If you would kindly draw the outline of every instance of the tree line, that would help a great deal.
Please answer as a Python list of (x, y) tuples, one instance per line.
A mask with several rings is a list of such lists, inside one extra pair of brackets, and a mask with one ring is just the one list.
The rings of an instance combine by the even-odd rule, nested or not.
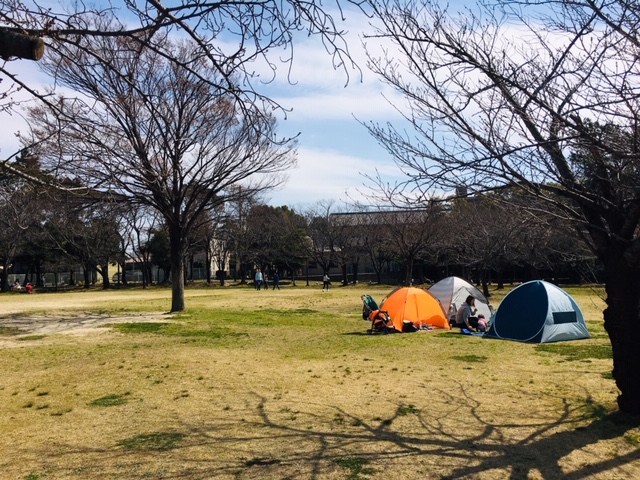
[[(252, 278), (255, 268), (290, 279), (294, 285), (311, 263), (325, 273), (338, 270), (342, 285), (358, 281), (359, 268), (365, 263), (373, 270), (376, 282), (382, 283), (384, 273), (396, 265), (402, 274), (398, 281), (409, 285), (416, 279), (445, 275), (451, 272), (474, 277), (488, 295), (488, 281), (495, 281), (499, 286), (514, 267), (527, 270), (533, 279), (542, 271), (558, 277), (564, 272), (579, 270), (581, 281), (594, 281), (598, 265), (571, 225), (549, 214), (544, 222), (540, 215), (530, 215), (513, 204), (526, 201), (511, 192), (434, 202), (426, 207), (407, 210), (365, 207), (356, 205), (338, 207), (333, 201), (325, 201), (297, 209), (285, 206), (276, 207), (265, 204), (257, 197), (242, 196), (219, 207), (208, 214), (186, 238), (182, 274), (186, 281), (195, 258), (206, 271), (206, 282), (223, 284), (230, 279), (242, 283)], [(84, 277), (72, 280), (88, 288), (95, 283), (95, 271), (102, 278), (102, 288), (111, 288), (112, 265), (118, 265), (119, 281), (125, 285), (129, 282), (127, 272), (134, 266), (142, 272), (142, 286), (153, 284), (152, 266), (162, 270), (166, 280), (172, 275), (170, 233), (164, 220), (153, 211), (130, 202), (105, 201), (102, 197), (82, 196), (31, 184), (18, 177), (4, 174), (0, 213), (0, 254), (2, 270), (2, 292), (10, 289), (9, 276), (19, 268), (28, 280), (41, 288), (43, 273), (64, 273), (81, 266)], [(37, 176), (38, 160), (24, 151), (15, 166)]]

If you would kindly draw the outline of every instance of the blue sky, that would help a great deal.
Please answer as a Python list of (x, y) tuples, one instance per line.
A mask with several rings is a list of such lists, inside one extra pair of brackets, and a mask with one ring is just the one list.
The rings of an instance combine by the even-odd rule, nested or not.
[(284, 188), (269, 195), (271, 205), (303, 205), (325, 200), (335, 200), (338, 207), (342, 202), (366, 201), (362, 194), (367, 192), (365, 174), (375, 174), (376, 168), (390, 181), (398, 178), (399, 170), (388, 154), (369, 134), (365, 127), (356, 120), (382, 122), (401, 120), (398, 113), (383, 96), (394, 99), (394, 103), (401, 105), (403, 101), (367, 69), (365, 52), (362, 46), (362, 32), (368, 28), (368, 20), (359, 12), (347, 9), (346, 16), (347, 39), (351, 55), (360, 69), (334, 70), (331, 59), (318, 39), (310, 38), (296, 43), (292, 68), (289, 83), (284, 72), (279, 73), (273, 84), (265, 85), (263, 91), (272, 96), (285, 108), (291, 109), (286, 119), (280, 119), (279, 130), (283, 135), (292, 136), (298, 134), (298, 168), (289, 173), (289, 181)]
[[(398, 114), (382, 96), (383, 92), (388, 97), (394, 96), (366, 67), (366, 57), (361, 44), (361, 33), (367, 26), (367, 19), (356, 11), (347, 11), (348, 40), (351, 53), (361, 70), (348, 69), (349, 80), (344, 70), (333, 69), (331, 59), (318, 39), (302, 36), (302, 40), (295, 44), (294, 59), (289, 81), (282, 65), (274, 81), (267, 85), (258, 86), (261, 92), (273, 97), (284, 107), (292, 110), (278, 123), (281, 135), (290, 136), (298, 135), (298, 167), (288, 172), (289, 180), (283, 188), (268, 195), (266, 199), (271, 205), (307, 206), (323, 200), (335, 200), (337, 204), (363, 200), (362, 192), (366, 192), (364, 173), (374, 174), (377, 169), (391, 181), (398, 176), (398, 170), (393, 161), (355, 118), (365, 121), (386, 122), (400, 119)], [(14, 133), (26, 129), (26, 125), (19, 115), (2, 112), (0, 116), (3, 127), (0, 131), (0, 155), (5, 159), (20, 147)], [(35, 62), (13, 61), (11, 67), (23, 77), (38, 82), (43, 80)]]

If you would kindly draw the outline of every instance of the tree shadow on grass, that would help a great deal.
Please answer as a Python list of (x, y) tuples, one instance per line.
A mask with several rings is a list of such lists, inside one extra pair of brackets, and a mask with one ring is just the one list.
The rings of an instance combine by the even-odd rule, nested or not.
[[(516, 415), (503, 415), (484, 408), (466, 393), (464, 387), (452, 385), (452, 390), (431, 392), (445, 402), (438, 407), (426, 406), (421, 409), (401, 403), (383, 417), (372, 417), (371, 413), (353, 413), (333, 405), (297, 403), (289, 409), (276, 400), (272, 402), (257, 394), (248, 394), (246, 410), (213, 415), (191, 422), (186, 418), (170, 432), (150, 433), (140, 424), (140, 434), (131, 445), (144, 445), (144, 450), (118, 448), (126, 439), (106, 450), (63, 448), (57, 456), (56, 464), (64, 464), (63, 456), (86, 455), (87, 463), (94, 459), (110, 463), (138, 465), (138, 473), (171, 457), (172, 469), (171, 478), (306, 478), (319, 479), (334, 475), (343, 478), (363, 479), (378, 473), (397, 477), (397, 468), (407, 465), (402, 478), (423, 478), (429, 474), (448, 479), (481, 477), (484, 472), (494, 471), (496, 478), (526, 479), (536, 475), (546, 479), (579, 479), (592, 476), (621, 477), (620, 468), (640, 460), (640, 449), (629, 448), (619, 455), (589, 453), (589, 448), (599, 442), (623, 437), (630, 430), (640, 426), (640, 418), (609, 412), (586, 397), (583, 404), (571, 405), (565, 400), (557, 413), (519, 420)], [(154, 445), (147, 441), (151, 436), (161, 438), (171, 436), (171, 446), (157, 449), (163, 460), (154, 459)], [(566, 457), (576, 451), (587, 452), (589, 461), (567, 464)], [(428, 465), (437, 465), (437, 472), (430, 472)], [(225, 457), (216, 456), (217, 451), (225, 451)]]
[[(451, 464), (451, 470), (440, 478), (473, 478), (486, 471), (509, 472), (512, 479), (527, 479), (536, 470), (544, 479), (579, 479), (607, 472), (640, 459), (640, 449), (635, 449), (626, 454), (597, 459), (572, 471), (562, 469), (562, 459), (573, 452), (583, 449), (600, 441), (622, 437), (630, 430), (640, 426), (640, 417), (626, 415), (619, 412), (607, 413), (601, 406), (595, 405), (587, 397), (585, 404), (573, 408), (564, 400), (561, 413), (552, 421), (526, 421), (512, 424), (492, 422), (483, 419), (479, 404), (466, 395), (461, 386), (459, 396), (452, 396), (447, 392), (439, 392), (451, 396), (451, 404), (459, 407), (441, 415), (436, 411), (418, 412), (417, 417), (423, 431), (411, 434), (394, 431), (394, 423), (416, 410), (413, 405), (399, 404), (393, 413), (386, 418), (377, 419), (374, 424), (359, 416), (334, 408), (353, 428), (352, 432), (326, 432), (302, 430), (273, 421), (265, 409), (266, 401), (262, 399), (259, 406), (264, 425), (281, 435), (299, 435), (301, 439), (316, 438), (317, 448), (310, 458), (315, 466), (312, 478), (322, 477), (322, 465), (328, 461), (337, 462), (346, 452), (379, 463), (386, 458), (404, 458), (408, 463), (425, 456), (443, 465)], [(531, 432), (516, 440), (511, 440), (510, 430), (526, 428)], [(458, 416), (454, 423), (465, 420), (471, 428), (449, 427), (451, 418)], [(389, 445), (382, 453), (371, 445)], [(469, 412), (468, 417), (460, 416), (460, 410)]]

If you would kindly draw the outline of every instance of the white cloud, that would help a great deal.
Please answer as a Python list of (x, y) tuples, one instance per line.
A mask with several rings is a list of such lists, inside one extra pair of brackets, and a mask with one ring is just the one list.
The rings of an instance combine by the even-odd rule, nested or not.
[(367, 203), (366, 195), (372, 185), (363, 175), (367, 174), (374, 176), (377, 170), (391, 182), (398, 178), (398, 170), (391, 161), (381, 164), (375, 159), (350, 155), (346, 155), (339, 151), (331, 150), (298, 148), (298, 167), (288, 172), (289, 178), (284, 188), (269, 195), (269, 203), (274, 206), (285, 205), (296, 206), (312, 204), (322, 200), (333, 200), (352, 204), (357, 201)]

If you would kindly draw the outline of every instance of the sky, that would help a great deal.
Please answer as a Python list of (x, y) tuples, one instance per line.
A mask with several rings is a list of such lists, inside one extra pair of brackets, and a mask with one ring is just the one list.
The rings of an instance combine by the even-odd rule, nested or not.
[[(382, 95), (393, 98), (395, 94), (383, 85), (366, 67), (366, 57), (362, 44), (362, 32), (367, 26), (367, 19), (356, 11), (347, 11), (347, 38), (352, 57), (360, 69), (333, 69), (331, 58), (317, 38), (303, 36), (295, 45), (293, 64), (290, 75), (281, 65), (274, 81), (266, 85), (257, 85), (260, 91), (270, 96), (289, 111), (279, 119), (279, 133), (284, 136), (297, 136), (298, 166), (287, 172), (288, 182), (280, 189), (265, 195), (264, 201), (274, 206), (284, 205), (302, 208), (326, 201), (334, 201), (336, 205), (351, 204), (357, 201), (367, 203), (366, 195), (373, 186), (363, 175), (375, 175), (377, 169), (389, 182), (398, 178), (399, 170), (388, 154), (356, 119), (366, 122), (373, 121), (382, 123), (399, 119), (398, 113)], [(26, 124), (18, 113), (0, 112), (0, 156), (5, 159), (20, 148), (15, 134), (19, 130), (26, 131)], [(39, 71), (35, 62), (20, 59), (10, 66), (24, 78), (41, 82), (45, 77)]]
[(363, 196), (372, 186), (364, 175), (375, 175), (376, 169), (389, 178), (398, 177), (398, 169), (388, 153), (381, 147), (360, 122), (373, 122), (401, 121), (398, 113), (383, 96), (383, 91), (388, 98), (394, 96), (366, 67), (366, 61), (359, 38), (351, 42), (353, 54), (362, 71), (350, 71), (348, 82), (344, 71), (333, 71), (330, 59), (324, 51), (319, 51), (311, 46), (295, 58), (292, 78), (297, 82), (293, 85), (279, 84), (281, 92), (276, 98), (283, 106), (291, 109), (285, 120), (281, 120), (279, 130), (286, 135), (294, 135), (299, 132), (298, 143), (298, 168), (289, 173), (289, 181), (285, 188), (271, 195), (271, 204), (287, 203), (290, 198), (296, 203), (332, 199), (338, 202), (367, 201)]

